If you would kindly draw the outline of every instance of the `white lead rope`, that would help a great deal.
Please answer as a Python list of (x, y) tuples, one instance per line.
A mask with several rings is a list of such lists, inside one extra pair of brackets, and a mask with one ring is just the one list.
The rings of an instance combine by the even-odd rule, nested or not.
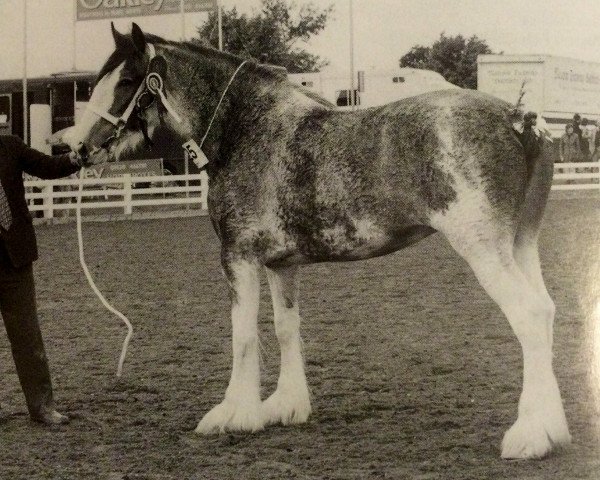
[(247, 60), (243, 60), (234, 72), (226, 86), (221, 96), (212, 116), (205, 133), (200, 143), (199, 147), (202, 148), (203, 144), (207, 137), (211, 127), (215, 119), (220, 106), (228, 90), (236, 76), (243, 66), (245, 64), (249, 61)]
[(121, 377), (124, 363), (129, 343), (133, 333), (133, 327), (127, 317), (111, 305), (108, 302), (96, 286), (85, 261), (83, 243), (81, 209), (82, 194), (84, 174), (85, 168), (82, 168), (80, 172), (76, 209), (77, 229), (79, 253), (80, 263), (90, 286), (101, 302), (108, 310), (120, 318), (128, 328), (128, 332), (124, 340), (118, 364), (117, 373), (117, 377)]

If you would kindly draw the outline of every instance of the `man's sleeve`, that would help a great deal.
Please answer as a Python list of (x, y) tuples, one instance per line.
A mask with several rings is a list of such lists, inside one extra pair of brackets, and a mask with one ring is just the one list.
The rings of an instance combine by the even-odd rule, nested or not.
[(22, 142), (19, 142), (19, 150), (17, 156), (20, 162), (22, 170), (31, 175), (43, 179), (53, 179), (65, 177), (76, 172), (80, 169), (79, 165), (73, 163), (70, 158), (69, 154), (50, 156), (29, 147)]

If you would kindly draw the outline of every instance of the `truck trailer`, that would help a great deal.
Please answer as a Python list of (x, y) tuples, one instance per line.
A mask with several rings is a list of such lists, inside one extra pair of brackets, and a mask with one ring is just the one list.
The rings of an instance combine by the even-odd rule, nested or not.
[(565, 131), (565, 125), (573, 120), (573, 115), (578, 114), (583, 118), (600, 122), (600, 64), (574, 59), (548, 55), (478, 55), (477, 70), (478, 90), (495, 96), (516, 105), (522, 88), (524, 94), (521, 101), (523, 109), (536, 112), (544, 118), (554, 139), (560, 138)]

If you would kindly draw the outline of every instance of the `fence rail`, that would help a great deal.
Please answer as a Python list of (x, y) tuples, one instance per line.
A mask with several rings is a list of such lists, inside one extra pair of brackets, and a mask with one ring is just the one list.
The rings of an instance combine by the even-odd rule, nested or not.
[[(83, 183), (81, 208), (86, 210), (95, 209), (117, 209), (126, 215), (132, 215), (134, 208), (145, 207), (180, 206), (189, 208), (193, 206), (202, 210), (207, 210), (208, 179), (206, 172), (198, 174), (154, 176), (135, 177), (129, 174), (112, 178), (84, 179)], [(51, 180), (25, 180), (26, 194), (30, 212), (43, 212), (43, 217), (49, 219), (55, 217), (57, 213), (76, 209), (80, 180), (76, 178)]]
[(552, 190), (586, 190), (595, 189), (600, 190), (600, 162), (580, 162), (578, 163), (555, 163), (554, 168), (554, 173)]

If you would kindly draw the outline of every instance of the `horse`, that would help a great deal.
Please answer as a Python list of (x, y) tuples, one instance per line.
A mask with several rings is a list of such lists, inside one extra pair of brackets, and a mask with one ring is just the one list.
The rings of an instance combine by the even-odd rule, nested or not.
[[(279, 69), (194, 43), (169, 41), (144, 32), (134, 23), (130, 35), (112, 31), (116, 47), (101, 69), (86, 112), (64, 139), (75, 150), (86, 147), (92, 163), (113, 161), (144, 145), (161, 123), (175, 132), (194, 156), (203, 157), (209, 180), (208, 204), (210, 219), (221, 244), (221, 262), (231, 299), (233, 361), (230, 380), (222, 402), (205, 414), (195, 431), (202, 434), (230, 431), (258, 431), (270, 424), (298, 424), (307, 421), (312, 408), (306, 379), (299, 326), (298, 271), (301, 265), (322, 262), (353, 261), (390, 254), (439, 231), (470, 266), (482, 287), (503, 311), (523, 350), (523, 384), (516, 420), (502, 438), (502, 458), (538, 458), (571, 441), (557, 381), (552, 366), (553, 323), (556, 309), (542, 278), (538, 248), (539, 230), (552, 181), (553, 161), (543, 135), (538, 138), (533, 154), (513, 124), (524, 116), (507, 103), (479, 92), (457, 89), (427, 93), (382, 106), (350, 112), (336, 111), (328, 102), (289, 82)], [(263, 402), (260, 393), (259, 341), (257, 328), (261, 271), (266, 272), (273, 304), (275, 333), (280, 347), (280, 371), (275, 391)]]

